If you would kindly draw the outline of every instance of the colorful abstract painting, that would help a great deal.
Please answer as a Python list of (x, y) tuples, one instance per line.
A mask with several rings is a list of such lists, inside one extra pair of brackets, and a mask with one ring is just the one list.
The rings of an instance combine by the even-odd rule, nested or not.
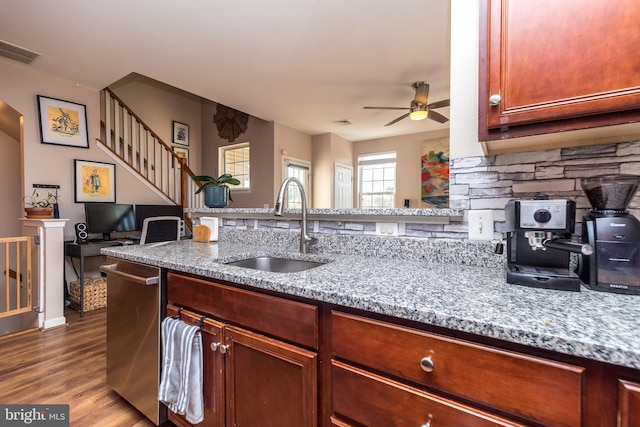
[(421, 160), (421, 199), (423, 208), (449, 208), (449, 152), (448, 141), (436, 142), (424, 142)]

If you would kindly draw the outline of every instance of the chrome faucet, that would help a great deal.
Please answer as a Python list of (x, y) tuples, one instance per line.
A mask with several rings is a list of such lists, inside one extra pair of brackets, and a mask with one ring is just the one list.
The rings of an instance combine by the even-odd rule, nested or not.
[(284, 199), (287, 187), (293, 182), (297, 185), (301, 196), (302, 204), (302, 219), (300, 239), (300, 252), (304, 254), (308, 253), (309, 246), (317, 241), (317, 239), (310, 237), (306, 234), (307, 224), (307, 207), (305, 191), (301, 182), (297, 178), (289, 177), (284, 180), (280, 187), (275, 206), (274, 215), (279, 216), (283, 216), (284, 204)]

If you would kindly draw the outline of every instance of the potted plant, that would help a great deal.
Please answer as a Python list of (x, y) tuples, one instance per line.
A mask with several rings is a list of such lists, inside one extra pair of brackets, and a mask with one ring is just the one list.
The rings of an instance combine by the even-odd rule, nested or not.
[(25, 203), (25, 213), (27, 218), (36, 219), (46, 219), (53, 218), (53, 211), (55, 203), (57, 203), (57, 195), (49, 191), (46, 196), (40, 196), (37, 189), (34, 189), (32, 195), (24, 197)]
[(240, 181), (232, 176), (231, 174), (225, 173), (216, 178), (211, 176), (203, 175), (193, 176), (192, 179), (202, 185), (196, 190), (195, 195), (203, 191), (204, 191), (204, 203), (207, 207), (218, 208), (226, 207), (229, 201), (233, 201), (231, 197), (230, 189), (227, 185), (239, 185)]

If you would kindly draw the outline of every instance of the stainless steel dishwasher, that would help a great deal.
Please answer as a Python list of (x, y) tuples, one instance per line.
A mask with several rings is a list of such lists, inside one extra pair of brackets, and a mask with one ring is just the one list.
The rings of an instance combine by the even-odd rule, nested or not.
[(107, 384), (148, 418), (158, 426), (166, 420), (166, 407), (158, 401), (158, 391), (160, 379), (161, 358), (160, 349), (160, 329), (162, 300), (160, 269), (142, 264), (111, 258), (109, 265), (105, 265), (100, 268), (107, 276), (107, 349), (106, 368)]

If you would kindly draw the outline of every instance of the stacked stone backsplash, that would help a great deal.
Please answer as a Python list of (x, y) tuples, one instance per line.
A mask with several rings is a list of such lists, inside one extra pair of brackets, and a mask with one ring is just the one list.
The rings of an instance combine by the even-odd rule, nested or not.
[[(623, 174), (640, 175), (640, 142), (613, 144), (558, 149), (481, 157), (453, 159), (451, 167), (450, 206), (466, 210), (486, 209), (493, 210), (496, 235), (499, 239), (505, 228), (504, 207), (509, 199), (529, 199), (538, 194), (545, 194), (554, 199), (569, 199), (575, 201), (577, 208), (575, 233), (580, 233), (581, 219), (592, 208), (579, 184), (582, 178), (606, 174)], [(630, 205), (631, 213), (640, 217), (640, 195), (636, 194)]]
[[(580, 233), (582, 216), (590, 210), (590, 205), (580, 186), (580, 178), (606, 174), (623, 174), (640, 175), (640, 142), (633, 142), (509, 154), (455, 159), (451, 162), (450, 183), (450, 208), (463, 210), (463, 219), (446, 224), (412, 223), (409, 216), (405, 222), (398, 223), (398, 237), (377, 237), (375, 222), (362, 220), (328, 221), (319, 220), (309, 221), (309, 231), (321, 241), (314, 251), (394, 257), (443, 263), (485, 266), (501, 266), (505, 261), (504, 257), (493, 254), (494, 243), (486, 242), (469, 242), (468, 237), (467, 210), (492, 210), (494, 215), (494, 241), (502, 240), (505, 227), (504, 205), (511, 199), (529, 199), (538, 194), (547, 194), (550, 198), (575, 200), (577, 207), (575, 235)], [(234, 219), (224, 218), (222, 222), (221, 238), (251, 242), (259, 241), (272, 243), (276, 246), (296, 249), (300, 226), (300, 220), (274, 219)], [(636, 194), (630, 205), (630, 212), (640, 218), (640, 195)], [(242, 235), (243, 230), (252, 232)]]

